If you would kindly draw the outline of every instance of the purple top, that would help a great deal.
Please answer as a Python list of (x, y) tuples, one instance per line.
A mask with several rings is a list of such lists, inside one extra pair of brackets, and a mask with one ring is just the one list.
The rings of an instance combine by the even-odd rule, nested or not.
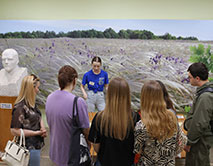
[[(49, 153), (50, 159), (54, 162), (59, 166), (66, 166), (68, 165), (70, 145), (71, 135), (70, 136), (71, 126), (73, 103), (75, 95), (66, 91), (56, 90), (56, 91), (50, 94), (47, 99), (46, 106), (46, 116), (50, 131), (50, 146)], [(78, 110), (78, 114), (81, 128), (89, 128), (89, 119), (88, 115), (86, 102), (81, 98), (79, 97), (77, 101)]]

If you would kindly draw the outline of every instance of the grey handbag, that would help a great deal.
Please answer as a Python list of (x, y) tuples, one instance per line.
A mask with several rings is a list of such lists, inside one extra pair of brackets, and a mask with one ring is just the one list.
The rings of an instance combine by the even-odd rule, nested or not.
[(2, 157), (2, 160), (10, 166), (28, 166), (30, 154), (29, 150), (26, 149), (25, 144), (25, 138), (24, 133), (22, 129), (20, 129), (21, 133), (20, 140), (18, 144), (16, 135), (12, 141), (10, 140), (8, 141), (6, 146), (5, 148), (5, 152)]

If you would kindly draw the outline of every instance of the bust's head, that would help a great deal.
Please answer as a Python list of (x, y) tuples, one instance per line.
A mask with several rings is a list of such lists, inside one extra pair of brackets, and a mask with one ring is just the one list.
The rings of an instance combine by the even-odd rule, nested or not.
[(17, 51), (13, 49), (9, 48), (9, 49), (4, 50), (2, 54), (2, 64), (5, 70), (9, 73), (18, 66), (19, 60)]

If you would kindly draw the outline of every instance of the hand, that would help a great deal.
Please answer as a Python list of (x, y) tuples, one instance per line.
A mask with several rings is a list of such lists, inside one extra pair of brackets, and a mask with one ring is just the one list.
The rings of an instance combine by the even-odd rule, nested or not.
[(190, 147), (190, 145), (186, 145), (184, 148), (184, 149), (186, 152), (190, 152), (191, 145)]
[(84, 95), (83, 93), (83, 97), (86, 101), (87, 97), (88, 97), (86, 93)]
[(44, 129), (40, 130), (34, 131), (34, 134), (35, 136), (40, 135), (42, 137), (46, 137), (47, 135), (46, 129)]
[(41, 137), (47, 137), (47, 132), (45, 128), (42, 128), (40, 129), (41, 133)]

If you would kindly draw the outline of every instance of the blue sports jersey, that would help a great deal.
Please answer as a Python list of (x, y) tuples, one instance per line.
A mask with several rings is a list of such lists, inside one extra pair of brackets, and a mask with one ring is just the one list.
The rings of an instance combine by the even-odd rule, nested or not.
[(101, 69), (101, 72), (98, 74), (94, 74), (92, 70), (91, 70), (84, 74), (83, 78), (82, 83), (84, 86), (87, 84), (89, 90), (92, 90), (95, 94), (98, 91), (103, 91), (105, 83), (106, 84), (108, 84), (109, 80), (108, 82), (108, 75), (106, 71), (105, 73), (105, 71)]

